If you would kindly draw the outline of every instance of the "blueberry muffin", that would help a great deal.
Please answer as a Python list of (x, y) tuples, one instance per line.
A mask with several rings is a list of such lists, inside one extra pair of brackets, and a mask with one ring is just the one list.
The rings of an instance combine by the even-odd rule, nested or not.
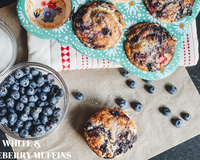
[(146, 4), (147, 9), (152, 16), (154, 16), (162, 22), (167, 23), (175, 22), (176, 21), (180, 19), (185, 17), (186, 16), (191, 16), (192, 14), (192, 9), (195, 2), (195, 0), (158, 0), (144, 0), (145, 6)]
[(91, 117), (84, 126), (84, 131), (85, 129), (84, 135), (87, 143), (90, 148), (100, 157), (108, 159), (118, 157), (122, 155), (128, 151), (128, 149), (132, 148), (133, 143), (136, 142), (137, 138), (136, 131), (136, 127), (132, 120), (123, 112), (121, 110), (113, 109), (105, 109), (98, 112)]
[(95, 49), (104, 49), (113, 47), (119, 41), (123, 34), (122, 28), (126, 26), (125, 25), (121, 14), (117, 9), (115, 5), (107, 2), (101, 1), (92, 1), (94, 2), (89, 2), (79, 8), (77, 12), (74, 14), (72, 18), (73, 22), (73, 29), (75, 33), (81, 42), (86, 46)]
[(156, 24), (148, 22), (144, 23), (138, 24), (130, 28), (127, 33), (127, 39), (125, 43), (125, 51), (128, 58), (132, 64), (133, 64), (140, 69), (143, 70), (151, 72), (159, 71), (160, 70), (164, 67), (169, 64), (173, 56), (175, 49), (175, 44), (176, 40), (174, 40), (167, 30), (161, 26), (157, 24)]

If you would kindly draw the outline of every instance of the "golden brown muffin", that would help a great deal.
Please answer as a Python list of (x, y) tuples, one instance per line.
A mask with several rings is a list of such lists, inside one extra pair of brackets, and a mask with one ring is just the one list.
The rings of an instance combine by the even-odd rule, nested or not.
[(128, 149), (132, 148), (133, 143), (136, 142), (137, 138), (136, 131), (136, 127), (132, 120), (123, 112), (121, 110), (115, 109), (104, 109), (94, 114), (87, 122), (84, 126), (84, 131), (85, 129), (84, 135), (87, 143), (90, 148), (100, 157), (108, 159), (118, 157), (122, 155), (128, 151)]
[(154, 23), (147, 22), (145, 23), (138, 24), (130, 28), (127, 34), (127, 39), (125, 45), (125, 51), (127, 56), (131, 63), (135, 65), (137, 67), (142, 70), (149, 71), (151, 72), (158, 71), (164, 67), (169, 64), (173, 56), (175, 49), (175, 44), (176, 40), (174, 40), (166, 29), (159, 25)]
[(89, 2), (79, 8), (77, 12), (74, 15), (72, 21), (73, 19), (73, 29), (75, 33), (81, 42), (86, 46), (95, 49), (104, 49), (113, 47), (119, 41), (123, 34), (122, 28), (126, 26), (125, 25), (121, 14), (117, 9), (115, 5), (107, 2), (101, 1), (92, 1), (94, 2)]
[(158, 0), (144, 0), (146, 7), (150, 14), (160, 20), (161, 22), (168, 23), (174, 22), (180, 19), (185, 17), (186, 16), (191, 16), (192, 14), (192, 9), (195, 2), (195, 0)]

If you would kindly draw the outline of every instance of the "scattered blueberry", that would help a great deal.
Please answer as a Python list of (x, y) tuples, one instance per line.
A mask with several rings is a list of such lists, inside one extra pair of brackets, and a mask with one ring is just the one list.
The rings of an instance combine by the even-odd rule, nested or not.
[(31, 137), (37, 137), (38, 136), (36, 132), (35, 131), (31, 131), (30, 133)]
[(19, 85), (19, 81), (16, 79), (15, 80), (15, 84), (18, 85)]
[(150, 85), (145, 85), (145, 89), (151, 94), (155, 93), (156, 90), (154, 86)]
[(37, 86), (36, 82), (34, 81), (30, 81), (29, 86), (30, 88), (34, 88), (34, 90)]
[(126, 82), (129, 87), (133, 89), (136, 88), (137, 84), (135, 81), (131, 80), (127, 80)]
[(76, 92), (75, 97), (77, 100), (82, 100), (83, 98), (83, 94), (81, 93), (77, 93)]
[(28, 115), (24, 113), (20, 115), (20, 119), (24, 122), (28, 120)]
[(127, 106), (128, 102), (124, 99), (116, 99), (116, 103), (121, 107), (119, 108), (125, 108)]
[(49, 102), (45, 101), (44, 102), (44, 106), (48, 106), (49, 104)]
[(152, 82), (151, 80), (142, 79), (144, 82), (148, 84)]
[(29, 102), (27, 105), (31, 108), (35, 107), (35, 103), (33, 102)]
[(48, 131), (49, 131), (55, 127), (56, 125), (56, 123), (52, 122), (51, 122), (47, 123), (47, 125), (45, 126), (45, 130)]
[(30, 68), (29, 67), (25, 67), (27, 68), (23, 68), (25, 69), (23, 70), (25, 75), (31, 74), (30, 73)]
[(30, 114), (31, 108), (29, 106), (25, 106), (24, 109), (24, 113), (28, 115)]
[(29, 134), (29, 130), (25, 129), (20, 129), (19, 134), (20, 137), (23, 138), (27, 137)]
[(46, 104), (42, 101), (38, 101), (37, 104), (37, 106), (42, 107), (46, 106), (44, 105)]
[(165, 107), (160, 107), (159, 109), (161, 113), (165, 116), (170, 116), (171, 114), (171, 110), (169, 108)]
[(49, 107), (45, 107), (42, 112), (43, 114), (47, 116), (51, 116), (53, 112), (51, 108)]
[(17, 112), (18, 111), (22, 111), (24, 108), (24, 104), (20, 102), (17, 102), (15, 107), (16, 107)]
[(41, 123), (42, 122), (38, 119), (31, 122), (33, 123), (31, 124), (36, 125), (40, 125)]
[(44, 79), (49, 82), (52, 80), (54, 80), (54, 74), (50, 73), (46, 74), (48, 75), (44, 75)]
[(35, 126), (35, 127), (34, 131), (39, 135), (43, 135), (45, 132), (45, 127), (42, 125), (39, 125)]
[(54, 94), (57, 93), (58, 89), (59, 89), (58, 85), (53, 85), (50, 92)]
[(172, 85), (173, 86), (168, 85), (167, 84), (166, 89), (169, 93), (173, 95), (176, 94), (177, 90), (177, 88), (176, 87)]
[(9, 75), (7, 79), (8, 83), (11, 85), (15, 83), (15, 79), (13, 75)]
[(44, 84), (44, 77), (42, 76), (38, 76), (36, 82), (38, 85), (43, 84)]
[(24, 77), (20, 79), (19, 82), (22, 87), (27, 87), (29, 84), (30, 83), (28, 78), (26, 77)]
[(134, 103), (132, 105), (133, 109), (137, 112), (141, 112), (143, 109), (143, 105), (139, 102)]
[(39, 71), (35, 68), (34, 67), (30, 69), (30, 71), (33, 76), (37, 76), (39, 73)]
[(17, 91), (12, 91), (10, 94), (11, 98), (15, 99), (13, 100), (18, 100), (20, 97), (20, 93)]
[(43, 125), (44, 125), (49, 121), (47, 116), (43, 115), (42, 115), (40, 119)]
[(53, 79), (52, 81), (51, 79), (48, 83), (50, 87), (51, 85), (51, 87), (55, 84), (55, 80)]
[(57, 117), (53, 116), (52, 115), (49, 119), (49, 121), (54, 123), (58, 124), (59, 120)]
[(41, 91), (41, 88), (35, 88), (35, 93), (41, 93), (42, 89)]
[(20, 86), (19, 91), (21, 94), (25, 94), (25, 88), (24, 87), (21, 87)]
[(61, 115), (61, 109), (59, 108), (57, 108), (53, 110), (53, 115), (54, 117), (58, 117), (58, 119)]
[(0, 98), (0, 107), (6, 107), (6, 104), (4, 103), (4, 99), (2, 98)]
[(32, 95), (30, 96), (29, 97), (29, 102), (34, 102), (34, 103), (38, 101), (38, 99), (39, 99), (37, 95)]
[(185, 121), (189, 121), (191, 119), (191, 115), (189, 113), (185, 113), (183, 112), (182, 111), (181, 116)]
[(11, 108), (9, 108), (6, 110), (10, 113), (15, 113), (16, 112), (15, 109)]
[(29, 80), (33, 80), (33, 76), (30, 72), (27, 76), (27, 77)]
[(5, 116), (6, 112), (7, 114), (7, 109), (5, 107), (1, 107), (3, 108), (0, 108), (0, 116)]
[(12, 86), (11, 84), (11, 89), (15, 91), (18, 91), (19, 90), (19, 86), (17, 84), (13, 84)]
[(28, 96), (26, 95), (21, 95), (20, 99), (20, 103), (21, 102), (25, 104), (28, 103)]
[(33, 120), (32, 116), (28, 116), (28, 122), (29, 120), (32, 121)]
[(34, 89), (29, 87), (28, 89), (27, 87), (27, 91), (26, 94), (29, 95), (34, 95), (35, 94), (35, 90)]
[(23, 121), (19, 119), (18, 119), (15, 124), (16, 127), (21, 128), (23, 127)]
[(26, 129), (30, 129), (31, 125), (32, 127), (32, 122), (30, 120), (26, 120), (28, 121), (24, 122), (24, 128)]
[(50, 102), (51, 105), (56, 104), (58, 103), (58, 99), (57, 101), (56, 97), (52, 97), (49, 102)]
[(49, 85), (43, 85), (42, 87), (42, 91), (46, 93), (50, 92), (51, 89)]
[(15, 78), (18, 79), (22, 78), (24, 76), (24, 72), (20, 69), (18, 69), (15, 73)]
[(173, 118), (171, 121), (173, 125), (174, 124), (175, 127), (180, 128), (183, 126), (183, 121), (182, 120), (177, 118)]
[(14, 125), (11, 129), (12, 133), (17, 134), (19, 132), (19, 128), (18, 128), (15, 126)]
[(5, 87), (0, 87), (0, 97), (5, 97), (7, 95), (8, 91)]
[(123, 77), (128, 78), (130, 75), (131, 74), (127, 71), (125, 70), (121, 73)]
[(8, 122), (7, 125), (9, 128), (14, 127), (15, 123), (12, 123)]
[(50, 106), (53, 111), (56, 107), (56, 105), (50, 105)]
[(6, 88), (7, 90), (10, 89), (11, 86), (10, 83), (6, 82), (5, 83), (4, 82), (2, 86)]
[(13, 108), (15, 104), (15, 100), (11, 98), (7, 98), (9, 99), (6, 99), (6, 106), (9, 108)]
[(31, 113), (32, 118), (36, 121), (39, 117), (39, 113), (36, 111), (35, 111)]
[(5, 124), (9, 122), (8, 121), (6, 117), (0, 117), (0, 122), (1, 124)]
[(47, 97), (47, 94), (43, 92), (39, 94), (39, 99), (42, 101), (46, 101)]
[(12, 113), (8, 115), (8, 121), (11, 123), (15, 123), (16, 122), (18, 117), (16, 113)]
[(55, 97), (56, 97), (57, 100), (61, 99), (64, 95), (64, 91), (62, 89), (58, 89), (58, 90)]

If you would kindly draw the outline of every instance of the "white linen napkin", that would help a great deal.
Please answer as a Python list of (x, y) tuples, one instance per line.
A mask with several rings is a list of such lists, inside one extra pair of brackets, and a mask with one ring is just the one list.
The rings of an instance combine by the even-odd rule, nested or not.
[[(78, 52), (72, 47), (67, 46), (59, 44), (56, 40), (46, 40), (38, 38), (33, 35), (29, 33), (27, 33), (28, 41), (28, 61), (31, 62), (39, 62), (47, 65), (52, 67), (53, 68), (58, 71), (62, 71), (76, 69), (102, 68), (112, 68), (121, 67), (121, 66), (113, 64), (106, 60), (102, 59), (95, 59), (87, 57), (83, 55)], [(195, 20), (190, 24), (187, 36), (183, 42), (183, 56), (179, 66), (193, 66), (197, 64), (199, 58), (198, 47), (197, 31), (196, 26), (196, 20)]]

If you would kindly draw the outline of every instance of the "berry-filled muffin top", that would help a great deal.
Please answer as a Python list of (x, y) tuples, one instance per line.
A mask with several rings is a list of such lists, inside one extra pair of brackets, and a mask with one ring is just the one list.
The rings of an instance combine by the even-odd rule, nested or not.
[(185, 17), (186, 16), (191, 16), (192, 14), (192, 9), (195, 2), (195, 0), (144, 0), (145, 6), (146, 4), (147, 9), (152, 16), (154, 16), (162, 22), (167, 23), (175, 22), (176, 21), (180, 19)]
[(121, 14), (117, 9), (115, 5), (107, 2), (101, 1), (96, 1), (92, 2), (89, 2), (79, 8), (77, 12), (74, 14), (72, 19), (73, 21), (73, 29), (75, 33), (81, 42), (86, 46), (95, 49), (104, 49), (113, 47), (119, 41), (123, 34), (122, 28), (126, 26), (125, 25)]
[(122, 155), (127, 152), (128, 149), (132, 148), (133, 143), (136, 142), (137, 138), (136, 133), (136, 127), (132, 120), (123, 112), (121, 110), (113, 109), (105, 109), (98, 112), (91, 117), (84, 126), (85, 131), (84, 134), (87, 143), (90, 148), (99, 156), (108, 159), (118, 157)]
[(160, 70), (164, 67), (169, 64), (173, 56), (175, 49), (175, 44), (176, 40), (174, 40), (167, 30), (161, 26), (150, 22), (145, 22), (147, 23), (141, 23), (134, 26), (129, 29), (127, 33), (127, 39), (125, 45), (125, 51), (127, 56), (131, 63), (135, 65), (139, 69), (151, 72), (159, 71)]

